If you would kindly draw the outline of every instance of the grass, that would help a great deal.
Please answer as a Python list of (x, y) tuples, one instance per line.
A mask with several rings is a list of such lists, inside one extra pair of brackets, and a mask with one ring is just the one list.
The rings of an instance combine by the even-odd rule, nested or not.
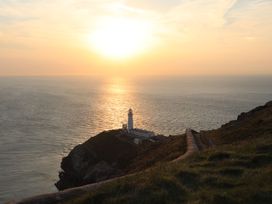
[(272, 203), (272, 139), (271, 135), (264, 135), (261, 137), (256, 138), (237, 144), (230, 144), (217, 147), (213, 149), (204, 151), (178, 163), (161, 163), (150, 169), (133, 176), (121, 180), (106, 184), (81, 197), (69, 201), (65, 204), (81, 204), (104, 203), (127, 203), (131, 204), (142, 203), (140, 204), (151, 203), (190, 203), (194, 204), (201, 203), (217, 204), (238, 203)]

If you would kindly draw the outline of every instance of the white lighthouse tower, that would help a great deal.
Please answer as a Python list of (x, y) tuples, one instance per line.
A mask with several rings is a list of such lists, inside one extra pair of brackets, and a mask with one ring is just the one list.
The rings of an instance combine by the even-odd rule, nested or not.
[(134, 129), (133, 124), (133, 112), (131, 108), (130, 108), (128, 112), (128, 122), (127, 126), (128, 132), (129, 132)]

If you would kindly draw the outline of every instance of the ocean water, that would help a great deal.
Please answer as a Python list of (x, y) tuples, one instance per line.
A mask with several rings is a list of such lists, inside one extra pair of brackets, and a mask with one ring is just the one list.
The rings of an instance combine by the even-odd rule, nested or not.
[(0, 203), (12, 199), (18, 199), (38, 194), (57, 191), (53, 184), (57, 181), (61, 160), (74, 146), (83, 142), (101, 131), (121, 127), (122, 122), (126, 122), (128, 108), (134, 109), (134, 120), (137, 127), (155, 131), (157, 133), (168, 135), (182, 133), (187, 126), (197, 130), (218, 128), (227, 121), (235, 119), (240, 112), (247, 111), (272, 99), (272, 76), (259, 76), (229, 77), (161, 77), (128, 79), (116, 78), (108, 79), (85, 77), (0, 77)]

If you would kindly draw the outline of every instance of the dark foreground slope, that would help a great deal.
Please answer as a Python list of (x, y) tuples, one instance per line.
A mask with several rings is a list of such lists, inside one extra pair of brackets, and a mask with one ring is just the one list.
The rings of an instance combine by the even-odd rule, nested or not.
[(215, 203), (272, 203), (272, 121), (271, 102), (263, 106), (257, 108), (250, 112), (241, 114), (236, 121), (233, 121), (223, 126), (217, 130), (202, 132), (206, 138), (212, 138), (217, 145), (213, 148), (199, 153), (184, 161), (176, 163), (160, 164), (150, 169), (131, 177), (109, 183), (102, 186), (75, 200), (71, 200), (66, 204), (117, 203)]
[(60, 190), (92, 183), (136, 172), (147, 168), (159, 162), (172, 160), (185, 152), (186, 148), (185, 136), (174, 136), (168, 137), (160, 136), (156, 136), (151, 140), (145, 140), (139, 145), (135, 144), (131, 136), (121, 130), (109, 130), (101, 133), (82, 144), (77, 146), (71, 151), (67, 157), (63, 158), (61, 165), (62, 171), (59, 175), (60, 179), (56, 184), (57, 188)]

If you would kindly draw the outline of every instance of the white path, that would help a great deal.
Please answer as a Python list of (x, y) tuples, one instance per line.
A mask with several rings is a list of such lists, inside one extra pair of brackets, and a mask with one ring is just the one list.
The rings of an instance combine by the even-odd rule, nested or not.
[(177, 162), (185, 159), (190, 156), (196, 152), (200, 151), (199, 150), (198, 145), (197, 147), (196, 142), (193, 134), (191, 129), (189, 128), (187, 128), (186, 131), (186, 138), (187, 148), (185, 154), (184, 154), (172, 161), (173, 162)]

